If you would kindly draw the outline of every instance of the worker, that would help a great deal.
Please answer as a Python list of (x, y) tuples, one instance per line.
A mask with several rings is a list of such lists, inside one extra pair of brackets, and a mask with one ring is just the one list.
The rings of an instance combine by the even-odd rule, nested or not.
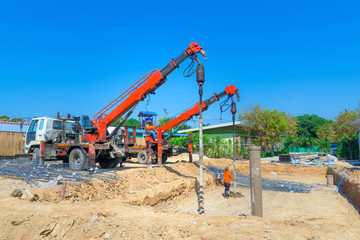
[(223, 174), (224, 178), (224, 184), (225, 188), (224, 197), (227, 198), (229, 197), (230, 183), (234, 176), (230, 173), (229, 168), (229, 166), (225, 166)]
[(146, 123), (147, 123), (146, 125), (146, 129), (148, 133), (152, 135), (154, 140), (157, 141), (157, 135), (156, 130), (155, 132), (156, 127), (152, 125), (152, 121), (151, 120), (147, 120)]

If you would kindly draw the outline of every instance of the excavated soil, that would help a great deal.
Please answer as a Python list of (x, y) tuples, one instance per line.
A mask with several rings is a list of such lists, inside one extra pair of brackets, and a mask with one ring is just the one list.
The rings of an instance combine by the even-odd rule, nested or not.
[(340, 185), (341, 191), (346, 194), (346, 198), (347, 196), (353, 204), (359, 209), (360, 209), (360, 168), (358, 167), (352, 167), (351, 165), (339, 166), (336, 165), (331, 167), (328, 170), (328, 174), (330, 174), (334, 176), (334, 183), (337, 185), (341, 184)]
[[(101, 179), (95, 178), (88, 182), (72, 182), (52, 187), (44, 187), (32, 188), (31, 193), (38, 195), (38, 202), (50, 202), (57, 203), (61, 201), (69, 201), (72, 203), (76, 201), (84, 202), (89, 201), (102, 201), (108, 199), (117, 199), (122, 202), (134, 205), (145, 205), (154, 206), (164, 201), (168, 201), (176, 197), (189, 195), (189, 193), (194, 191), (198, 183), (197, 174), (199, 170), (197, 166), (193, 163), (180, 163), (172, 165), (166, 165), (163, 167), (154, 166), (151, 168), (137, 167), (133, 169), (128, 169), (125, 171), (120, 170), (117, 174), (119, 178), (115, 181), (105, 181)], [(216, 183), (215, 177), (206, 173), (204, 175), (204, 186), (208, 188), (213, 188)]]
[[(360, 239), (360, 217), (355, 208), (339, 193), (333, 194), (334, 188), (319, 187), (307, 194), (269, 191), (263, 191), (264, 218), (250, 216), (251, 211), (249, 188), (237, 187), (244, 197), (226, 199), (222, 197), (223, 188), (212, 175), (204, 173), (205, 201), (205, 215), (197, 215), (197, 209), (198, 163), (175, 162), (179, 160), (186, 160), (186, 156), (180, 156), (171, 160), (162, 167), (154, 166), (150, 168), (130, 161), (126, 163), (124, 168), (114, 169), (119, 178), (116, 182), (111, 182), (95, 179), (87, 183), (67, 183), (53, 187), (41, 188), (26, 188), (39, 197), (36, 201), (27, 201), (10, 195), (15, 188), (23, 190), (26, 186), (19, 180), (0, 178), (0, 239), (224, 239)], [(308, 183), (326, 183), (327, 168), (315, 166), (300, 166), (267, 163), (262, 165), (262, 176)], [(227, 159), (206, 159), (205, 164), (221, 167), (228, 165), (232, 168), (232, 161)], [(248, 162), (237, 162), (238, 171), (248, 173)]]
[[(291, 181), (295, 181), (308, 184), (315, 184), (317, 183), (326, 184), (327, 166), (303, 165), (282, 164), (278, 163), (273, 163), (267, 162), (261, 164), (261, 171), (262, 177), (273, 179), (278, 179)], [(233, 161), (230, 159), (219, 158), (221, 159), (204, 159), (204, 164), (208, 164), (212, 165), (216, 167), (222, 168), (229, 165), (230, 170), (233, 170)], [(236, 171), (246, 174), (249, 174), (249, 161), (236, 161)]]

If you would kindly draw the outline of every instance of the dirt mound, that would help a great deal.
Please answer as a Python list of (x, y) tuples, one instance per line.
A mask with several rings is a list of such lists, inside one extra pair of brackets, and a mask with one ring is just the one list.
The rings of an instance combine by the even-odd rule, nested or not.
[[(153, 206), (165, 201), (167, 201), (179, 196), (187, 196), (190, 192), (194, 192), (198, 182), (199, 169), (195, 163), (184, 163), (180, 162), (175, 164), (167, 165), (163, 167), (156, 167), (148, 169), (137, 169), (118, 174), (123, 178), (123, 183), (126, 187), (126, 192), (124, 196), (124, 201), (133, 205), (146, 205)], [(216, 180), (214, 176), (204, 173), (204, 177), (203, 181), (205, 186), (210, 188), (216, 186)]]
[[(119, 180), (115, 181), (110, 181), (94, 178), (90, 182), (64, 183), (55, 187), (37, 188), (31, 188), (31, 193), (38, 195), (38, 202), (50, 202), (57, 203), (61, 201), (69, 202), (84, 201), (101, 201), (107, 199), (120, 199), (124, 202), (133, 205), (145, 205), (154, 206), (158, 204), (172, 199), (179, 196), (187, 196), (190, 192), (194, 192), (195, 188), (198, 184), (198, 176), (199, 168), (193, 163), (178, 163), (162, 167), (128, 169), (125, 171), (118, 171)], [(215, 186), (216, 182), (214, 176), (204, 173), (204, 185), (207, 187)]]

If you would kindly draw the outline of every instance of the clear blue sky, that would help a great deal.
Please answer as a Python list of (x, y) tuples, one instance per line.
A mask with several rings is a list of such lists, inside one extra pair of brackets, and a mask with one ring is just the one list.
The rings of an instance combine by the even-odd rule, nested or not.
[[(222, 91), (226, 85), (233, 84), (240, 88), (242, 99), (237, 108), (246, 107), (249, 102), (257, 102), (271, 109), (277, 109), (294, 115), (315, 114), (327, 118), (334, 118), (344, 107), (355, 108), (360, 101), (360, 5), (358, 1), (174, 1), (10, 1), (2, 0), (0, 4), (0, 114), (6, 114), (12, 117), (55, 116), (57, 111), (77, 115), (87, 114), (91, 116), (124, 91), (138, 79), (150, 71), (165, 66), (171, 57), (177, 57), (191, 42), (196, 41), (208, 52), (209, 61), (203, 61), (206, 74), (204, 98), (210, 97), (212, 93)], [(186, 60), (169, 78), (167, 82), (152, 95), (148, 110), (157, 112), (164, 117), (164, 107), (168, 110), (170, 117), (194, 104), (198, 99), (198, 89), (195, 78), (183, 78), (181, 74), (190, 61)], [(214, 104), (204, 115), (204, 122), (219, 123), (219, 104)], [(146, 101), (139, 105), (134, 115), (141, 110), (145, 110)], [(226, 113), (224, 119), (230, 121), (232, 116)]]

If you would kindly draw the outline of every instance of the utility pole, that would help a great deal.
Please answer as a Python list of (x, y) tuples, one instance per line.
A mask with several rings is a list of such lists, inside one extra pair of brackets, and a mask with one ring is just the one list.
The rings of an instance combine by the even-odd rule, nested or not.
[(236, 147), (235, 140), (235, 115), (237, 111), (236, 106), (236, 104), (232, 96), (231, 98), (232, 102), (231, 106), (231, 110), (233, 123), (233, 161), (234, 177), (235, 181), (233, 181), (234, 183), (234, 193), (236, 193), (236, 170), (235, 153), (236, 153), (235, 148)]
[(199, 189), (198, 194), (199, 192), (198, 200), (199, 210), (198, 208), (199, 214), (204, 214), (204, 204), (203, 173), (203, 129), (202, 106), (202, 102), (203, 88), (202, 87), (205, 81), (204, 71), (204, 67), (198, 62), (197, 68), (196, 71), (197, 82), (199, 87), (199, 99), (200, 97), (199, 103), (200, 107), (199, 112), (199, 172), (199, 179)]

